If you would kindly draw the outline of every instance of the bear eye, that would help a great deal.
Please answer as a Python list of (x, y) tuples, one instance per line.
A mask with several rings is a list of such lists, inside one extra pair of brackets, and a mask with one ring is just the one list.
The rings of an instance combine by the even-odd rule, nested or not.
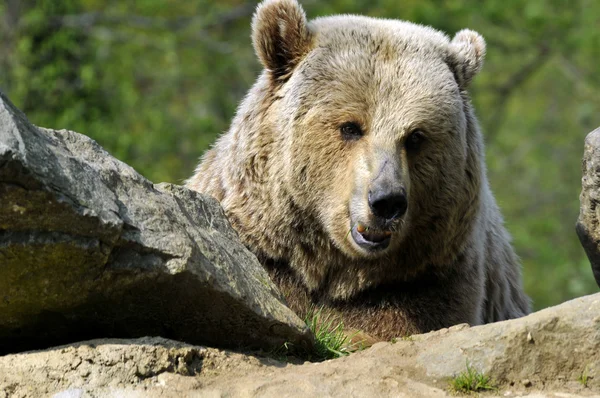
[(345, 122), (340, 127), (340, 131), (343, 139), (348, 141), (352, 140), (356, 140), (363, 136), (363, 131), (357, 123), (353, 122)]
[(421, 146), (425, 139), (425, 135), (422, 130), (416, 129), (417, 130), (413, 130), (406, 140), (405, 145), (405, 146), (408, 151), (415, 152), (419, 150)]

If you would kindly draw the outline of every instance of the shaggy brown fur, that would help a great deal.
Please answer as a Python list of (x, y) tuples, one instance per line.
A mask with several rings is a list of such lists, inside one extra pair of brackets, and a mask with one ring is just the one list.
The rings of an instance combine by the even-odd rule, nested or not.
[[(474, 325), (522, 316), (529, 312), (529, 300), (522, 290), (520, 268), (486, 178), (482, 137), (465, 89), (482, 66), (486, 43), (477, 33), (464, 29), (451, 40), (434, 29), (405, 22), (346, 15), (321, 18), (309, 22), (296, 0), (266, 0), (258, 6), (253, 23), (253, 44), (265, 69), (239, 108), (229, 131), (206, 153), (187, 187), (216, 196), (244, 243), (262, 260), (296, 311), (303, 313), (310, 302), (324, 304), (339, 311), (348, 325), (384, 339), (409, 333), (423, 332), (465, 322)], [(389, 189), (393, 186), (405, 194), (408, 206), (403, 216), (384, 221), (373, 214), (369, 195), (376, 189)], [(365, 248), (364, 237), (369, 236), (390, 236), (389, 244)], [(343, 129), (351, 122), (353, 130)]]

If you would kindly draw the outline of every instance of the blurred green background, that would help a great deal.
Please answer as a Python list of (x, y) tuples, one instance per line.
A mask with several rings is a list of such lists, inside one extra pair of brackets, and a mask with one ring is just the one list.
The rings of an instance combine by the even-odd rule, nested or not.
[[(127, 162), (151, 180), (180, 183), (191, 175), (200, 155), (228, 125), (239, 102), (260, 71), (250, 41), (250, 19), (256, 3), (239, 0), (147, 0), (125, 1), (78, 0), (4, 0), (0, 5), (0, 89), (39, 126), (75, 130), (94, 138), (117, 158)], [(486, 138), (489, 177), (523, 266), (526, 289), (538, 309), (598, 290), (589, 265), (573, 229), (578, 215), (583, 144), (585, 135), (600, 125), (600, 1), (594, 0), (488, 0), (484, 2), (477, 0), (340, 0), (322, 1), (302, 1), (309, 18), (336, 13), (357, 13), (380, 17), (404, 19), (432, 26), (452, 34), (465, 27), (479, 31), (487, 40), (488, 51), (484, 70), (476, 79), (470, 91)]]

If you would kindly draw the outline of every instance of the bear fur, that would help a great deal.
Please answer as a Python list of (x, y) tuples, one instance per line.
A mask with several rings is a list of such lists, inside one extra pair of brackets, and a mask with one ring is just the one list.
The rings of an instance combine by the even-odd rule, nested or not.
[(482, 67), (486, 44), (478, 33), (463, 29), (451, 40), (438, 30), (406, 22), (347, 15), (318, 18), (309, 22), (297, 0), (265, 0), (258, 6), (252, 24), (253, 45), (264, 70), (240, 106), (229, 130), (205, 153), (187, 187), (217, 197), (243, 242), (258, 256), (287, 298), (292, 309), (303, 315), (311, 305), (322, 305), (341, 315), (346, 325), (382, 339), (438, 329), (461, 323), (476, 325), (523, 316), (531, 310), (528, 297), (523, 293), (520, 267), (487, 180), (482, 136), (467, 93), (468, 85)]

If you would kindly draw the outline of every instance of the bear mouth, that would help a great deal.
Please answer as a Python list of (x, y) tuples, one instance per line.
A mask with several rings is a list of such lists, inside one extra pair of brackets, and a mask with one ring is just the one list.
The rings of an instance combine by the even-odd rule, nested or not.
[(364, 224), (359, 223), (352, 227), (351, 234), (356, 244), (360, 247), (369, 251), (378, 251), (386, 249), (390, 244), (392, 232), (388, 230), (377, 230), (364, 225)]

